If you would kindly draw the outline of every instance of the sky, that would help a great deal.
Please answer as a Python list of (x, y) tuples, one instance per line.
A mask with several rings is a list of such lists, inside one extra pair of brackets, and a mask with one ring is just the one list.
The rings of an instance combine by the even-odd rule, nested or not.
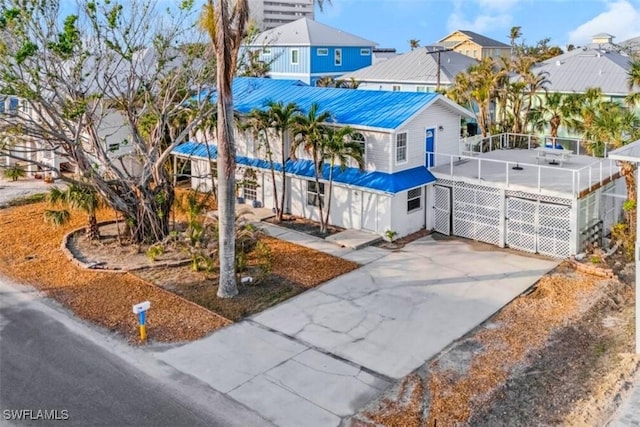
[(423, 45), (438, 41), (457, 29), (470, 30), (505, 43), (510, 44), (509, 34), (512, 27), (520, 26), (523, 34), (522, 41), (531, 46), (541, 39), (550, 38), (550, 46), (558, 46), (565, 50), (568, 44), (580, 46), (590, 43), (592, 35), (605, 32), (615, 36), (614, 42), (620, 42), (640, 35), (640, 0), (332, 0), (332, 6), (325, 1), (324, 11), (316, 10), (315, 20), (377, 43), (379, 48), (394, 48), (399, 52), (409, 51), (409, 39), (417, 39)]

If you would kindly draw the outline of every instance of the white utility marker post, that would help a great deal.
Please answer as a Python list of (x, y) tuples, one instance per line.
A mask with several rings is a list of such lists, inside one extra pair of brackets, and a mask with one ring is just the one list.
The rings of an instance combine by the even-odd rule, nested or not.
[[(640, 353), (640, 270), (640, 210), (636, 202), (636, 227), (635, 250), (634, 254), (635, 262), (635, 347), (636, 353)], [(609, 152), (607, 157), (613, 160), (631, 162), (636, 164), (636, 194), (640, 194), (640, 180), (637, 171), (637, 167), (640, 162), (640, 140), (639, 140)]]

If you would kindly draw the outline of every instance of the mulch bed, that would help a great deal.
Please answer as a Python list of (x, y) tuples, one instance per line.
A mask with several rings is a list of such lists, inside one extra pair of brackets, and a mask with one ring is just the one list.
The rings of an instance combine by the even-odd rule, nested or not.
[[(274, 255), (273, 280), (262, 289), (259, 285), (243, 290), (244, 294), (236, 300), (221, 300), (214, 296), (217, 288), (201, 273), (198, 280), (175, 282), (172, 292), (220, 311), (221, 315), (192, 303), (150, 283), (148, 279), (154, 279), (151, 268), (138, 276), (130, 273), (113, 273), (83, 269), (77, 266), (64, 255), (60, 247), (63, 236), (70, 231), (85, 225), (85, 214), (73, 214), (70, 223), (59, 229), (44, 222), (43, 213), (48, 206), (45, 202), (0, 210), (0, 231), (3, 237), (3, 249), (0, 253), (0, 273), (34, 287), (59, 301), (80, 317), (121, 335), (131, 342), (138, 342), (137, 318), (132, 312), (132, 305), (148, 299), (152, 303), (148, 319), (148, 337), (151, 342), (178, 342), (198, 339), (230, 323), (227, 316), (236, 319), (264, 308), (343, 273), (357, 268), (356, 264), (289, 243), (267, 238)], [(157, 277), (180, 277), (178, 266), (158, 271)], [(113, 220), (113, 212), (105, 210), (99, 213), (99, 221)], [(233, 306), (228, 310), (223, 309), (225, 305)], [(217, 306), (210, 301), (218, 301)]]

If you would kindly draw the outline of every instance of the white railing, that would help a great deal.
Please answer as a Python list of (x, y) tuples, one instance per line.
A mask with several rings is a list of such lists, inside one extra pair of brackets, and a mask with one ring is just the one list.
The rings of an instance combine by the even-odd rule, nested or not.
[[(470, 178), (478, 180), (478, 184), (484, 185), (488, 182), (495, 181), (495, 175), (500, 168), (504, 168), (504, 183), (507, 188), (524, 183), (527, 187), (531, 187), (530, 173), (523, 177), (522, 170), (526, 168), (535, 170), (536, 182), (535, 186), (539, 194), (543, 189), (553, 187), (558, 188), (562, 174), (566, 174), (567, 179), (566, 192), (570, 191), (573, 196), (578, 195), (583, 188), (587, 188), (590, 192), (595, 183), (602, 183), (604, 179), (612, 179), (617, 170), (616, 163), (613, 159), (601, 159), (578, 169), (569, 169), (517, 161), (492, 159), (475, 156), (428, 153), (428, 159), (433, 159), (436, 169), (435, 173), (443, 173), (447, 165), (448, 174), (451, 179), (465, 175), (455, 173), (455, 168), (471, 161), (477, 162), (477, 175)], [(546, 171), (553, 172), (545, 175)], [(580, 184), (585, 180), (584, 186)]]
[[(476, 153), (491, 151), (499, 149), (511, 149), (515, 148), (528, 149), (532, 149), (541, 146), (549, 146), (554, 147), (561, 144), (564, 149), (573, 151), (577, 155), (590, 155), (585, 147), (592, 142), (580, 138), (564, 137), (552, 137), (548, 135), (516, 134), (514, 133), (503, 133), (501, 134), (484, 136), (480, 135), (460, 138), (460, 154), (467, 155), (472, 155)], [(608, 148), (605, 143), (603, 157), (607, 157)]]

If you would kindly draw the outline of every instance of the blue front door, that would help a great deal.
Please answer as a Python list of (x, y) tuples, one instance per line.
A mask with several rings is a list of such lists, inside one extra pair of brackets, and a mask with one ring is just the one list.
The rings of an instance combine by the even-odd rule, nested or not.
[(426, 129), (426, 133), (425, 156), (425, 167), (429, 168), (434, 166), (434, 156), (435, 128)]

